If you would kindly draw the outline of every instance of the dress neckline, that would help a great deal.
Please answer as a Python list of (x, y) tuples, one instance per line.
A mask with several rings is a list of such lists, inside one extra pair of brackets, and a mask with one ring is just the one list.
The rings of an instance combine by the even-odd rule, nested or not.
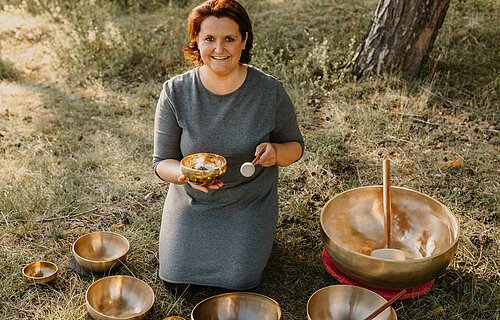
[(246, 75), (244, 80), (240, 86), (233, 91), (225, 94), (218, 94), (211, 91), (206, 88), (201, 79), (200, 72), (200, 68), (202, 67), (197, 67), (195, 70), (195, 80), (197, 85), (201, 87), (203, 91), (210, 95), (214, 97), (227, 97), (233, 95), (242, 90), (246, 85), (249, 80), (251, 71), (252, 71), (252, 67), (249, 65), (245, 65), (247, 69)]

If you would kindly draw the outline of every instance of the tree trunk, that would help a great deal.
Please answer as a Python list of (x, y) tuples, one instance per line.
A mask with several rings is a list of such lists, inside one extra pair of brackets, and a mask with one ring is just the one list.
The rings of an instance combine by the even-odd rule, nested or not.
[(354, 76), (358, 79), (366, 75), (374, 74), (379, 75), (385, 72), (396, 72), (401, 71), (411, 73), (418, 73), (422, 66), (426, 62), (439, 29), (442, 25), (451, 0), (380, 0), (371, 26), (363, 42), (357, 50), (350, 64)]

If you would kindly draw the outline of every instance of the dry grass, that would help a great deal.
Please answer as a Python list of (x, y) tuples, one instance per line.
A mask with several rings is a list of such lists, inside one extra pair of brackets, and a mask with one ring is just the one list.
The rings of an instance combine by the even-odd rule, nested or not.
[[(315, 290), (337, 282), (325, 271), (320, 257), (322, 246), (319, 234), (319, 212), (326, 201), (339, 192), (363, 185), (379, 184), (381, 159), (388, 156), (393, 160), (393, 183), (426, 193), (450, 207), (461, 223), (460, 243), (453, 262), (427, 295), (396, 303), (399, 319), (500, 319), (500, 201), (499, 54), (498, 4), (490, 0), (453, 2), (427, 68), (419, 78), (392, 76), (353, 83), (337, 68), (345, 61), (367, 26), (377, 1), (266, 1), (245, 1), (256, 23), (256, 65), (282, 79), (297, 107), (299, 119), (308, 147), (301, 162), (282, 170), (280, 181), (281, 212), (273, 254), (257, 292), (271, 296), (282, 305), (286, 319), (304, 319), (307, 299)], [(218, 291), (207, 289), (180, 296), (166, 291), (158, 277), (157, 242), (162, 204), (167, 189), (151, 172), (152, 116), (162, 80), (188, 67), (179, 57), (183, 34), (180, 25), (193, 1), (179, 1), (147, 10), (133, 1), (129, 11), (110, 10), (92, 14), (78, 4), (73, 15), (63, 12), (51, 17), (45, 13), (31, 14), (24, 8), (7, 7), (0, 11), (0, 219), (1, 319), (87, 319), (83, 293), (95, 278), (76, 274), (71, 268), (71, 243), (80, 235), (97, 230), (113, 230), (126, 236), (132, 245), (129, 260), (119, 272), (138, 276), (151, 285), (157, 298), (150, 320), (177, 314), (187, 317), (194, 304)], [(27, 263), (41, 258), (58, 263), (62, 273), (53, 285), (35, 287), (24, 282), (19, 271)], [(97, 38), (84, 38), (92, 22), (98, 31)]]

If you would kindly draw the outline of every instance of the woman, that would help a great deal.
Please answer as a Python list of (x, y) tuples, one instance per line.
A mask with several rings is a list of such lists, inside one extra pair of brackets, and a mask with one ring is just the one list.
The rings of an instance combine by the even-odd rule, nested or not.
[[(284, 88), (276, 79), (249, 65), (253, 43), (253, 36), (250, 18), (240, 3), (235, 0), (210, 0), (199, 5), (190, 12), (187, 23), (190, 42), (185, 51), (186, 57), (199, 66), (164, 83), (159, 99), (155, 117), (153, 162), (156, 174), (170, 184), (164, 207), (159, 242), (160, 278), (170, 284), (190, 284), (219, 287), (232, 290), (248, 290), (258, 285), (271, 252), (278, 215), (277, 182), (279, 167), (287, 166), (300, 159), (303, 151), (303, 139), (297, 124), (294, 108)], [(228, 166), (225, 176), (208, 186), (198, 186), (186, 181), (180, 170), (179, 161), (186, 155), (200, 152), (208, 152), (225, 156)], [(239, 169), (243, 163), (254, 159), (257, 155), (261, 156), (254, 162), (257, 167), (254, 175), (248, 178), (241, 175)]]

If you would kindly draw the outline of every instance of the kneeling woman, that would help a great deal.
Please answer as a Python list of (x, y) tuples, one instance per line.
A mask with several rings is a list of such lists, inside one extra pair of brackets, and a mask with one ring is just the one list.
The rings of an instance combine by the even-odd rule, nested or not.
[[(156, 174), (163, 180), (170, 183), (164, 207), (159, 242), (160, 267), (159, 272), (160, 278), (169, 283), (211, 286), (235, 290), (252, 289), (260, 283), (263, 271), (269, 259), (275, 234), (278, 214), (277, 186), (279, 167), (287, 166), (300, 159), (303, 152), (303, 138), (298, 126), (293, 104), (281, 83), (275, 78), (250, 65), (253, 36), (250, 18), (240, 3), (234, 0), (209, 0), (196, 7), (190, 12), (187, 23), (190, 42), (185, 51), (186, 57), (196, 64), (195, 68), (168, 80), (161, 91), (155, 115), (153, 162)], [(187, 182), (180, 170), (179, 161), (187, 154), (206, 152), (222, 155), (227, 159), (228, 170), (225, 176), (208, 186), (201, 187)], [(253, 159), (260, 155), (255, 162), (256, 172), (250, 177), (241, 176), (239, 168), (244, 163)]]

